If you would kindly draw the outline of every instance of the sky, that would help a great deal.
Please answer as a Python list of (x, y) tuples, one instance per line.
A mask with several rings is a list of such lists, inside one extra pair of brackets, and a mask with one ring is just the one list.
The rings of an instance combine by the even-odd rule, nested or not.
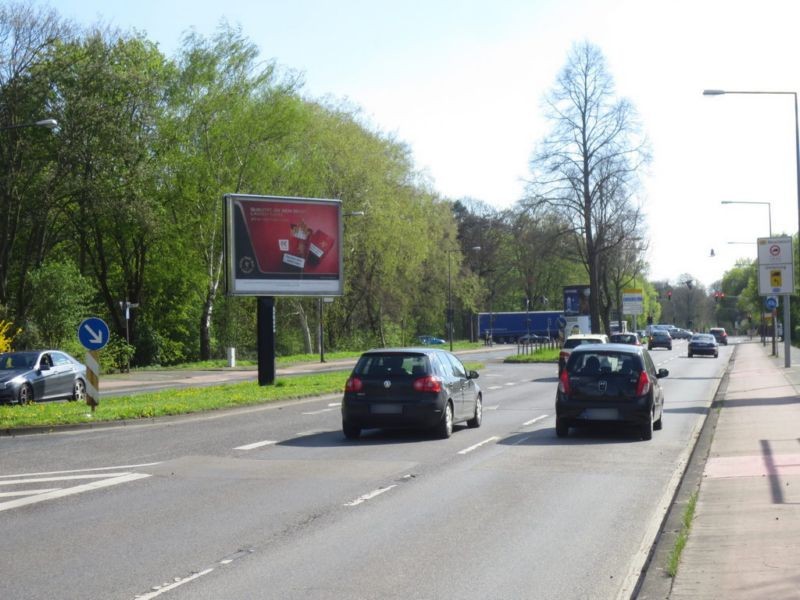
[(574, 43), (588, 40), (602, 50), (619, 97), (627, 98), (635, 107), (654, 154), (637, 195), (647, 219), (649, 279), (677, 284), (688, 276), (709, 289), (741, 258), (755, 259), (757, 238), (797, 233), (800, 220), (793, 95), (745, 95), (703, 96), (703, 90), (800, 92), (800, 34), (800, 3), (795, 0), (490, 0), (406, 0), (402, 2), (374, 0), (228, 0), (219, 3), (206, 0), (57, 0), (36, 5), (55, 8), (61, 16), (86, 26), (101, 23), (146, 34), (168, 56), (176, 56), (185, 32), (213, 35), (222, 20), (239, 27), (260, 49), (262, 58), (304, 75), (304, 96), (344, 100), (359, 108), (370, 126), (409, 145), (417, 168), (427, 174), (439, 194), (452, 200), (469, 196), (503, 210), (523, 198), (531, 153), (551, 129), (543, 110), (543, 97), (553, 87)]

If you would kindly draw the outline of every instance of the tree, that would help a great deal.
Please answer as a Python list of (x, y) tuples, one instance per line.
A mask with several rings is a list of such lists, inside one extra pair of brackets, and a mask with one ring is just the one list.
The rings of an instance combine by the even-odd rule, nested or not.
[(614, 85), (600, 49), (586, 41), (574, 46), (554, 88), (546, 99), (548, 110), (547, 116), (553, 125), (553, 130), (540, 145), (531, 162), (532, 179), (527, 204), (533, 207), (545, 206), (561, 215), (569, 224), (571, 233), (576, 236), (577, 248), (588, 274), (591, 291), (590, 310), (593, 331), (600, 332), (601, 259), (604, 253), (618, 244), (619, 240), (610, 234), (624, 232), (623, 223), (630, 210), (629, 200), (636, 185), (637, 170), (650, 159), (646, 144), (640, 133), (635, 110), (628, 100), (615, 98)]

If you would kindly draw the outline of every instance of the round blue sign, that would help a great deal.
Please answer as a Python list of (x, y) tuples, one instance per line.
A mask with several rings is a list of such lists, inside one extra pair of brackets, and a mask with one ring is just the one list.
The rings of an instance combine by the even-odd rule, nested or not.
[(776, 309), (778, 306), (778, 300), (777, 296), (767, 296), (765, 300), (765, 305), (766, 309), (771, 311)]
[(88, 350), (93, 351), (102, 349), (108, 343), (110, 333), (107, 324), (101, 319), (97, 317), (89, 317), (81, 322), (78, 329), (78, 335), (80, 343)]

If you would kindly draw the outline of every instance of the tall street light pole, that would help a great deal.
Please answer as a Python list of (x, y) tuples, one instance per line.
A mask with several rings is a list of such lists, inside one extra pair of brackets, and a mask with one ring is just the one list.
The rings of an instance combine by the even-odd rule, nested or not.
[[(712, 89), (707, 89), (703, 91), (703, 95), (712, 96), (731, 94), (756, 95), (789, 95), (793, 96), (794, 104), (795, 128), (796, 188), (798, 212), (798, 235), (800, 240), (800, 125), (798, 117), (798, 105), (797, 92), (779, 91), (735, 91)], [(791, 354), (790, 299), (790, 295), (786, 295), (784, 303), (784, 355), (784, 367), (788, 369), (791, 365)], [(776, 325), (773, 320), (773, 327)]]

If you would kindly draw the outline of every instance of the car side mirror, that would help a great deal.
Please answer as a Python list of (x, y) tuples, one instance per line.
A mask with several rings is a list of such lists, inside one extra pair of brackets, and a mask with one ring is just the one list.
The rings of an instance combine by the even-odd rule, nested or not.
[(468, 373), (468, 379), (475, 379), (479, 378), (479, 374), (478, 372), (474, 370), (470, 370)]
[(660, 368), (657, 373), (657, 378), (662, 378), (666, 377), (670, 374), (669, 373), (668, 369), (664, 368)]

